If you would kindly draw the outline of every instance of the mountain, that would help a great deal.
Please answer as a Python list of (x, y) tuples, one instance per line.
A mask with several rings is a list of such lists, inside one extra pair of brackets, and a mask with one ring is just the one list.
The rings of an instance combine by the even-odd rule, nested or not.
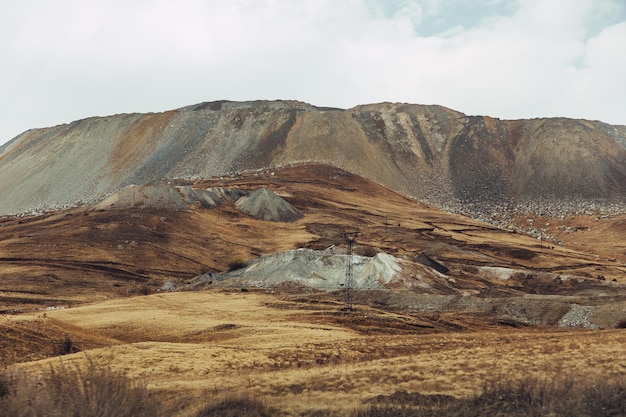
[[(576, 341), (582, 333), (569, 327), (606, 328), (590, 346), (606, 346), (606, 337), (626, 325), (626, 214), (588, 212), (564, 216), (555, 214), (592, 208), (619, 212), (624, 194), (624, 128), (595, 122), (560, 119), (506, 121), (469, 116), (436, 106), (378, 104), (346, 110), (317, 108), (298, 102), (213, 102), (160, 114), (111, 116), (26, 132), (0, 149), (0, 206), (4, 215), (0, 215), (0, 335), (0, 366), (49, 357), (58, 353), (58, 341), (71, 340), (82, 350), (103, 349), (117, 359), (120, 351), (143, 341), (152, 343), (169, 365), (171, 344), (199, 343), (221, 349), (224, 342), (259, 350), (252, 333), (275, 341), (277, 311), (296, 335), (297, 346), (288, 363), (310, 348), (302, 349), (302, 329), (315, 329), (314, 351), (319, 351), (322, 339), (330, 342), (328, 352), (355, 350), (342, 342), (363, 334), (361, 346), (384, 352), (390, 340), (401, 340), (398, 356), (423, 336), (462, 334), (478, 335), (505, 332), (514, 340), (525, 326), (534, 328), (517, 353), (535, 346), (550, 357), (572, 349), (569, 341), (564, 349), (554, 349), (552, 336), (568, 334)], [(482, 217), (500, 213), (509, 216), (506, 229), (418, 201), (415, 197)], [(133, 308), (145, 304), (175, 309), (160, 313), (140, 313), (152, 323), (147, 327)], [(144, 366), (149, 355), (142, 348), (127, 369)], [(250, 316), (262, 318), (264, 331), (250, 328)], [(79, 305), (97, 310), (99, 328)], [(166, 331), (162, 317), (175, 321), (176, 331)], [(493, 339), (494, 352), (500, 351), (508, 338)], [(250, 359), (236, 372), (248, 375)], [(599, 347), (580, 357), (598, 357)], [(170, 315), (184, 307), (194, 314)], [(463, 352), (482, 350), (461, 343)], [(167, 378), (175, 377), (174, 366), (168, 366)], [(268, 368), (273, 382), (277, 367)], [(128, 307), (111, 307), (116, 300)], [(224, 305), (234, 313), (223, 316)]]
[(216, 101), (153, 114), (124, 114), (80, 120), (66, 125), (26, 131), (0, 148), (0, 215), (55, 209), (99, 201), (129, 185), (147, 185), (181, 179), (194, 180), (303, 163), (322, 163), (347, 170), (408, 196), (480, 218), (516, 212), (570, 213), (586, 209), (615, 211), (622, 209), (626, 196), (626, 126), (612, 126), (601, 122), (560, 118), (506, 121), (483, 116), (470, 116), (439, 106), (385, 103), (359, 106), (347, 110), (317, 107), (297, 101), (265, 101), (243, 102)]

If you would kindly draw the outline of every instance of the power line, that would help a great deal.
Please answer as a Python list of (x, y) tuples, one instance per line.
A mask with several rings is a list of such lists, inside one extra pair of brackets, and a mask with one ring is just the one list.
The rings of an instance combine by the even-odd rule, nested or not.
[(341, 234), (347, 244), (348, 248), (346, 270), (345, 290), (344, 297), (345, 307), (347, 311), (352, 311), (353, 307), (353, 288), (354, 284), (353, 269), (353, 247), (356, 241), (356, 238), (361, 235), (360, 231), (356, 230), (356, 231), (347, 232), (345, 231)]

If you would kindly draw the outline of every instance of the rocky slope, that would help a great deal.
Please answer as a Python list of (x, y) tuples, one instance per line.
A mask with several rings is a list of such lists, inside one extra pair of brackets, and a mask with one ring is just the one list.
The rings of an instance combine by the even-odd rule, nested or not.
[(317, 162), (333, 165), (361, 175), (396, 191), (454, 210), (464, 211), (482, 219), (515, 209), (546, 212), (570, 212), (590, 207), (599, 210), (620, 210), (626, 195), (626, 127), (608, 125), (602, 122), (559, 118), (507, 121), (478, 116), (470, 116), (439, 106), (384, 103), (360, 106), (346, 110), (315, 107), (305, 103), (291, 101), (221, 102), (200, 104), (158, 114), (125, 114), (81, 120), (65, 125), (27, 131), (0, 148), (0, 215), (51, 209), (98, 201), (128, 185), (146, 185), (165, 180), (206, 178), (304, 162)]

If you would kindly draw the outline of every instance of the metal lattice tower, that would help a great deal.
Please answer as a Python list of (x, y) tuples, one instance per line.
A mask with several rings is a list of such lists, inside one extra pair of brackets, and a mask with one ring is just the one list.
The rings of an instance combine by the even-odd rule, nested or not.
[(345, 297), (344, 301), (347, 309), (352, 310), (353, 304), (352, 290), (353, 286), (353, 251), (354, 239), (348, 239), (348, 248), (347, 259), (346, 274), (345, 293)]
[(346, 305), (346, 310), (353, 310), (353, 288), (354, 284), (353, 269), (353, 247), (357, 237), (361, 233), (357, 231), (349, 232), (344, 231), (342, 235), (346, 242), (348, 247), (347, 257), (346, 272), (345, 290), (344, 297), (344, 301)]

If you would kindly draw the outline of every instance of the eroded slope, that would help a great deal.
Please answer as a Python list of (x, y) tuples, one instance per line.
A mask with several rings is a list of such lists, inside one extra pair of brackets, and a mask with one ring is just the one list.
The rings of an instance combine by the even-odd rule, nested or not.
[(443, 107), (386, 103), (361, 106), (346, 110), (319, 108), (304, 103), (287, 101), (205, 103), (158, 114), (131, 114), (86, 119), (66, 125), (28, 131), (3, 147), (0, 156), (0, 213), (6, 214), (45, 210), (96, 201), (130, 184), (143, 185), (180, 178), (199, 179), (306, 161), (333, 165), (365, 177), (396, 191), (481, 218), (489, 218), (506, 208), (525, 211), (573, 212), (588, 208), (619, 212), (626, 195), (626, 154), (624, 128), (586, 120), (550, 119), (503, 121), (487, 117), (469, 116)]

